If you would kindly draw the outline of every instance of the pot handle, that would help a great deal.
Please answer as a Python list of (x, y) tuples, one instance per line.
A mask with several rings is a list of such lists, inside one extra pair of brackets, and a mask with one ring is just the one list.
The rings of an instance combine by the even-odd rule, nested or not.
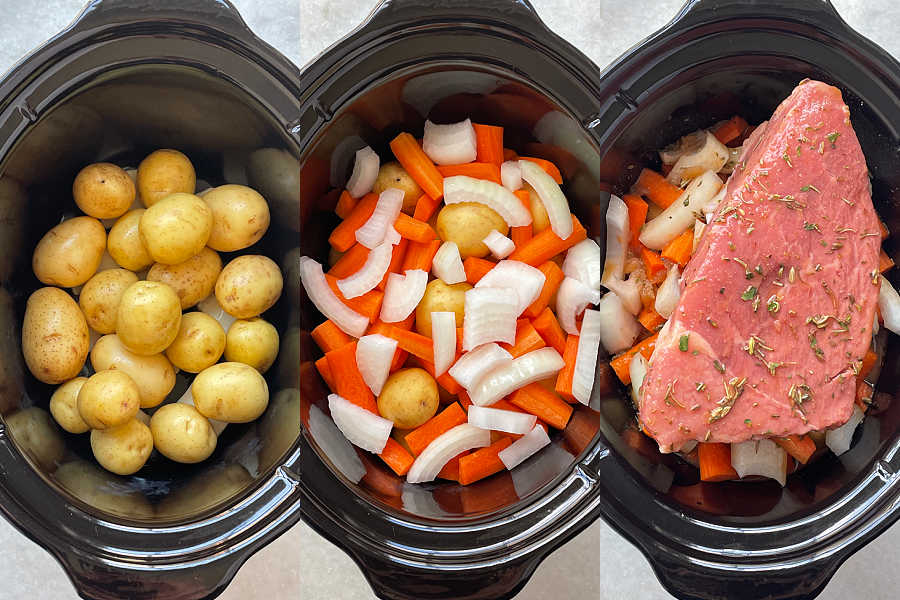
[(155, 0), (151, 3), (144, 0), (92, 0), (76, 18), (70, 27), (70, 31), (87, 33), (115, 26), (125, 25), (138, 26), (146, 22), (157, 24), (161, 22), (182, 28), (199, 26), (208, 29), (212, 29), (237, 35), (241, 37), (252, 32), (229, 0)]
[(694, 25), (714, 22), (723, 18), (731, 19), (740, 18), (757, 18), (767, 15), (777, 15), (782, 18), (792, 16), (799, 22), (808, 23), (828, 31), (836, 26), (843, 29), (849, 28), (838, 13), (830, 0), (793, 0), (789, 5), (782, 0), (687, 0), (672, 23)]

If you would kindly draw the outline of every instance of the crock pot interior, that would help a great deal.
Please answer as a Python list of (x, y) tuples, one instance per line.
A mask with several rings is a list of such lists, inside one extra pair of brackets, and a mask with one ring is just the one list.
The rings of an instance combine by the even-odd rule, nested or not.
[[(19, 343), (25, 303), (30, 293), (40, 286), (31, 269), (31, 254), (39, 238), (62, 219), (78, 213), (70, 192), (75, 173), (90, 162), (107, 161), (134, 167), (154, 148), (178, 148), (190, 157), (197, 171), (198, 188), (231, 183), (249, 184), (267, 196), (273, 216), (271, 228), (257, 245), (243, 252), (264, 253), (279, 262), (297, 245), (296, 178), (283, 174), (297, 170), (289, 140), (264, 109), (232, 83), (189, 68), (170, 65), (146, 65), (110, 72), (71, 93), (64, 101), (40, 114), (3, 162), (0, 190), (0, 283), (2, 347), (0, 406), (10, 435), (32, 466), (44, 475), (58, 493), (70, 496), (91, 512), (137, 520), (191, 519), (250, 489), (271, 470), (295, 444), (299, 431), (297, 348), (296, 309), (284, 298), (263, 316), (277, 327), (282, 340), (279, 360), (266, 375), (271, 399), (266, 413), (256, 423), (228, 426), (220, 437), (216, 451), (207, 461), (196, 465), (179, 465), (154, 452), (146, 466), (134, 476), (120, 477), (99, 468), (92, 456), (88, 435), (70, 435), (56, 426), (46, 409), (54, 387), (40, 383), (25, 369)], [(191, 378), (180, 372), (168, 401), (177, 400), (190, 384)], [(23, 409), (33, 414), (26, 427), (9, 423), (9, 416)], [(92, 372), (89, 359), (82, 374)], [(223, 263), (233, 257), (223, 253)]]

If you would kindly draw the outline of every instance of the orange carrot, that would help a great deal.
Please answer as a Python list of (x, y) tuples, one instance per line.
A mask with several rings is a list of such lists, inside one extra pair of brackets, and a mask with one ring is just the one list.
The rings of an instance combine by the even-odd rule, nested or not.
[(517, 328), (515, 340), (514, 344), (502, 343), (499, 345), (507, 350), (514, 358), (521, 356), (529, 352), (545, 347), (546, 343), (530, 322), (526, 318)]
[(356, 359), (356, 341), (331, 351), (326, 354), (336, 388), (336, 393), (353, 403), (365, 409), (377, 414), (377, 405), (373, 395), (358, 369)]
[(339, 279), (345, 278), (356, 272), (363, 267), (368, 257), (370, 250), (361, 244), (355, 243), (352, 247), (343, 254), (335, 263), (327, 273)]
[(334, 382), (334, 378), (332, 373), (326, 356), (323, 356), (316, 361), (315, 362), (315, 366), (328, 387), (334, 392), (336, 389)]
[(859, 380), (863, 380), (867, 377), (874, 367), (878, 359), (878, 355), (873, 350), (869, 349), (864, 357), (863, 357), (857, 378)]
[(499, 166), (493, 163), (481, 162), (463, 163), (462, 164), (437, 166), (438, 170), (443, 177), (464, 176), (492, 181), (501, 185), (500, 171)]
[(872, 398), (874, 391), (873, 386), (863, 380), (858, 379), (857, 382), (855, 400), (855, 404), (865, 413), (872, 402)]
[(717, 482), (730, 480), (739, 478), (736, 472), (731, 465), (731, 449), (730, 444), (722, 443), (700, 443), (698, 446), (698, 457), (701, 479), (703, 481)]
[(522, 156), (519, 160), (525, 160), (537, 164), (543, 170), (553, 178), (556, 183), (561, 185), (564, 182), (560, 171), (555, 164), (545, 159), (533, 157), (528, 157)]
[(409, 240), (402, 238), (398, 244), (394, 246), (390, 263), (388, 269), (378, 287), (382, 291), (385, 289), (387, 281), (391, 273), (401, 273), (402, 265), (405, 257), (409, 242)]
[(401, 212), (393, 226), (402, 237), (418, 243), (426, 243), (430, 241), (435, 240), (438, 236), (428, 223), (419, 220), (409, 216)]
[(579, 336), (569, 334), (566, 340), (566, 345), (563, 353), (563, 357), (565, 365), (558, 373), (555, 389), (556, 393), (568, 402), (572, 403), (576, 402), (572, 388), (575, 369), (575, 365), (578, 348)]
[(613, 358), (610, 362), (611, 366), (622, 383), (627, 385), (631, 383), (630, 372), (630, 364), (633, 357), (639, 351), (645, 358), (649, 359), (655, 349), (655, 345), (658, 335), (654, 334), (641, 341), (625, 352)]
[(645, 168), (641, 172), (634, 186), (636, 191), (645, 196), (653, 203), (662, 208), (666, 208), (674, 202), (680, 197), (683, 190), (667, 181), (663, 176), (651, 170)]
[(415, 209), (412, 218), (425, 222), (429, 220), (439, 206), (441, 202), (439, 199), (433, 199), (424, 192), (419, 198), (416, 203)]
[(539, 233), (523, 245), (515, 250), (509, 259), (524, 262), (532, 266), (537, 266), (547, 261), (551, 258), (570, 248), (587, 237), (586, 231), (574, 214), (572, 217), (574, 229), (572, 234), (565, 240), (558, 237), (550, 227)]
[(518, 154), (513, 150), (508, 148), (503, 148), (503, 161), (518, 160)]
[(648, 307), (643, 309), (638, 316), (638, 320), (648, 331), (655, 332), (667, 321), (651, 307)]
[(417, 428), (407, 433), (405, 440), (412, 453), (417, 456), (433, 441), (441, 435), (456, 426), (467, 422), (467, 414), (458, 403), (453, 402), (442, 411)]
[(437, 477), (442, 479), (459, 482), (459, 459), (468, 454), (469, 454), (469, 450), (462, 453), (451, 459), (447, 462), (438, 474)]
[(399, 476), (403, 476), (408, 472), (414, 461), (414, 457), (398, 442), (390, 436), (380, 456), (389, 467)]
[(545, 275), (545, 282), (538, 296), (532, 304), (523, 312), (523, 316), (530, 318), (536, 318), (548, 305), (560, 286), (565, 277), (564, 273), (556, 263), (552, 261), (548, 261), (537, 267)]
[(503, 128), (496, 126), (477, 124), (473, 123), (473, 127), (476, 135), (477, 161), (484, 163), (491, 163), (499, 167), (504, 161), (503, 134)]
[(339, 348), (353, 341), (351, 337), (339, 328), (335, 323), (330, 320), (326, 320), (311, 331), (311, 336), (323, 353)]
[(452, 395), (457, 395), (464, 390), (461, 385), (446, 372), (435, 378), (435, 368), (434, 363), (423, 359), (419, 357), (415, 356), (410, 360), (416, 365), (428, 372), (445, 391)]
[(631, 236), (631, 247), (637, 250), (640, 246), (639, 237), (640, 231), (646, 220), (649, 207), (647, 203), (639, 196), (627, 194), (622, 197), (628, 209), (628, 213)]
[(530, 240), (533, 236), (533, 228), (532, 223), (524, 226), (512, 227), (510, 229), (510, 237), (517, 248), (522, 246)]
[(561, 355), (565, 352), (566, 344), (566, 335), (559, 324), (551, 308), (547, 307), (532, 321), (532, 325), (547, 344), (557, 350)]
[(736, 115), (727, 121), (722, 122), (712, 129), (713, 134), (723, 145), (733, 141), (742, 135), (748, 126), (748, 123), (741, 117)]
[(434, 239), (423, 243), (410, 241), (403, 262), (401, 271), (420, 269), (430, 273), (434, 256), (442, 244), (441, 240)]
[(423, 335), (396, 327), (391, 327), (382, 334), (395, 339), (398, 343), (398, 347), (411, 354), (429, 362), (433, 363), (434, 359), (433, 352), (433, 343), (431, 339)]
[(882, 240), (886, 239), (890, 236), (890, 232), (887, 226), (883, 221), (879, 221), (881, 234), (881, 238)]
[(640, 246), (640, 254), (642, 261), (643, 261), (648, 275), (652, 276), (661, 271), (666, 269), (665, 265), (662, 261), (659, 254), (642, 245)]
[(345, 219), (350, 214), (357, 204), (358, 201), (350, 195), (348, 191), (344, 190), (341, 193), (338, 201), (334, 209), (334, 210), (338, 217)]
[[(411, 329), (414, 323), (415, 314), (413, 313), (404, 321), (393, 323), (385, 323), (380, 320), (374, 322), (368, 329), (367, 334), (380, 334), (388, 337), (389, 328), (396, 327), (407, 330)], [(395, 352), (389, 372), (394, 372), (404, 365), (408, 356), (407, 352), (398, 347)]]
[(433, 163), (424, 152), (418, 142), (408, 133), (401, 133), (390, 142), (390, 147), (398, 161), (412, 178), (422, 189), (426, 193), (434, 199), (440, 199), (443, 194), (443, 177)]
[(694, 236), (693, 229), (689, 229), (665, 245), (661, 253), (661, 257), (667, 259), (684, 267), (687, 263), (692, 253)]
[(798, 436), (800, 435), (792, 435), (787, 437), (781, 438), (776, 437), (771, 439), (780, 446), (790, 455), (802, 464), (806, 464), (811, 456), (816, 452), (816, 445), (812, 438), (808, 435)]
[(512, 444), (512, 438), (506, 437), (486, 447), (477, 450), (459, 459), (459, 484), (467, 485), (504, 470), (505, 466), (499, 457), (499, 453)]
[(519, 199), (523, 206), (530, 211), (531, 202), (530, 199), (530, 192), (525, 189), (520, 189), (513, 192), (515, 196)]
[(326, 280), (334, 293), (342, 302), (357, 312), (365, 316), (371, 320), (377, 319), (380, 311), (384, 293), (378, 290), (374, 289), (360, 296), (350, 299), (346, 299), (340, 291), (337, 285), (337, 278), (329, 274), (325, 274)]
[(378, 200), (378, 196), (374, 194), (368, 194), (358, 201), (356, 205), (343, 221), (334, 229), (329, 237), (329, 243), (338, 251), (345, 252), (356, 243), (356, 230), (366, 223), (373, 213)]
[(459, 356), (463, 351), (463, 327), (456, 327), (456, 352)]
[(887, 271), (893, 267), (895, 263), (889, 255), (881, 248), (879, 258), (879, 272), (883, 273)]
[(519, 408), (537, 417), (556, 429), (564, 429), (573, 411), (573, 407), (561, 399), (558, 395), (536, 382), (519, 389), (510, 398), (510, 402)]
[(467, 282), (473, 285), (477, 283), (484, 275), (496, 266), (496, 263), (484, 259), (473, 257), (468, 257), (463, 262)]

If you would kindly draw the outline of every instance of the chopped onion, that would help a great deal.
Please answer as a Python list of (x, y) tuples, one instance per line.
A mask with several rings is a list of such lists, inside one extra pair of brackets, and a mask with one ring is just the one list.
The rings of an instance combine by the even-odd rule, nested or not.
[(511, 160), (501, 164), (500, 172), (502, 185), (512, 192), (516, 191), (522, 188), (522, 180), (521, 171), (518, 160)]
[(499, 214), (510, 227), (526, 226), (532, 222), (532, 217), (530, 212), (513, 193), (501, 185), (491, 181), (477, 179), (465, 176), (452, 176), (444, 179), (444, 201), (446, 205), (467, 202), (479, 203), (487, 206)]
[(396, 188), (388, 188), (380, 194), (373, 212), (369, 219), (355, 231), (356, 240), (365, 247), (371, 249), (385, 241), (401, 210), (404, 196), (404, 192)]
[(687, 153), (694, 152), (702, 146), (706, 138), (706, 130), (698, 130), (682, 137), (659, 152), (661, 162), (666, 165), (674, 165), (680, 157)]
[(500, 366), (487, 373), (470, 391), (470, 396), (473, 403), (478, 406), (490, 406), (502, 398), (531, 383), (556, 375), (565, 364), (562, 358), (556, 350), (550, 347), (546, 347), (529, 352), (513, 360), (509, 363)]
[(369, 322), (368, 318), (351, 309), (338, 298), (327, 283), (320, 263), (307, 257), (300, 257), (300, 275), (303, 286), (309, 298), (323, 315), (334, 322), (338, 327), (351, 336), (358, 338), (364, 335)]
[(515, 340), (517, 321), (519, 314), (516, 290), (509, 288), (485, 287), (476, 287), (465, 292), (464, 301), (463, 350), (468, 351), (488, 342), (500, 341), (513, 344)]
[(835, 455), (839, 456), (846, 452), (850, 449), (854, 433), (857, 427), (864, 418), (864, 414), (858, 406), (854, 405), (852, 413), (848, 421), (839, 427), (827, 431), (825, 435), (825, 443), (828, 447)]
[(627, 310), (634, 315), (638, 315), (641, 311), (643, 307), (640, 294), (640, 289), (636, 280), (630, 278), (624, 281), (613, 278), (604, 283), (605, 287), (614, 292), (619, 296)]
[(578, 316), (590, 304), (597, 304), (600, 300), (600, 292), (591, 289), (576, 279), (565, 277), (557, 292), (556, 314), (563, 329), (569, 334), (578, 335), (578, 330), (576, 320)]
[(432, 272), (445, 283), (449, 285), (460, 283), (466, 280), (466, 276), (462, 260), (456, 243), (448, 240), (443, 243), (435, 254), (432, 263)]
[(552, 231), (560, 238), (564, 240), (569, 238), (573, 231), (573, 224), (568, 202), (560, 188), (553, 178), (534, 162), (523, 160), (519, 162), (523, 180), (530, 184), (538, 195), (547, 213)]
[(698, 139), (702, 142), (694, 148), (689, 149), (681, 155), (675, 163), (667, 178), (669, 182), (675, 185), (680, 185), (684, 181), (690, 180), (707, 171), (718, 172), (726, 163), (730, 156), (729, 149), (723, 144), (710, 132), (706, 131), (703, 137)]
[(705, 220), (700, 219), (696, 219), (694, 225), (694, 231), (692, 247), (692, 252), (696, 251), (698, 245), (703, 232), (706, 226)]
[(634, 406), (640, 412), (640, 398), (641, 388), (648, 369), (648, 362), (641, 352), (636, 352), (629, 365), (629, 372), (631, 379), (631, 394)]
[[(180, 403), (196, 407), (195, 404), (192, 393), (192, 386), (188, 386), (188, 387), (176, 403)], [(215, 434), (219, 436), (223, 430), (227, 427), (228, 423), (223, 421), (207, 418)]]
[(525, 498), (542, 487), (568, 469), (574, 459), (573, 455), (560, 444), (549, 444), (540, 454), (538, 459), (521, 464), (512, 470), (511, 475), (517, 496), (521, 498)]
[(222, 326), (223, 330), (227, 332), (236, 319), (225, 311), (218, 302), (215, 294), (211, 294), (206, 298), (197, 304), (198, 309), (212, 317)]
[(355, 450), (329, 417), (315, 405), (311, 405), (309, 413), (309, 429), (310, 435), (335, 468), (353, 483), (358, 483), (366, 473), (366, 469)]
[(721, 174), (731, 175), (739, 162), (743, 151), (743, 146), (738, 147), (728, 147), (729, 155), (728, 159), (721, 169), (717, 172)]
[(475, 285), (475, 289), (484, 287), (501, 288), (510, 288), (515, 290), (517, 299), (517, 317), (536, 300), (546, 280), (546, 276), (538, 269), (520, 261), (510, 260), (502, 260), (482, 277)]
[(407, 483), (419, 483), (433, 481), (445, 464), (451, 459), (465, 451), (490, 445), (490, 431), (465, 423), (457, 426), (442, 434), (430, 443), (415, 460), (407, 474)]
[(623, 279), (624, 264), (630, 232), (627, 207), (624, 202), (616, 196), (611, 195), (606, 214), (606, 251), (601, 282), (614, 278)]
[(573, 378), (572, 389), (573, 396), (584, 405), (589, 405), (591, 393), (593, 388), (601, 333), (604, 325), (601, 321), (601, 315), (598, 311), (590, 310), (585, 310), (579, 338)]
[(351, 177), (347, 183), (346, 189), (353, 198), (360, 198), (372, 190), (378, 174), (380, 166), (380, 160), (378, 155), (368, 146), (356, 151), (354, 165)]
[(600, 314), (597, 318), (600, 323), (600, 341), (609, 354), (614, 354), (632, 346), (640, 332), (641, 326), (632, 314), (625, 309), (621, 300), (613, 291), (603, 296), (597, 306), (596, 312)]
[[(594, 290), (600, 290), (602, 272), (601, 263), (601, 253), (599, 245), (592, 238), (587, 238), (569, 249), (564, 260), (562, 269), (565, 275), (578, 280)], [(624, 263), (622, 261), (618, 273), (618, 278), (621, 279)]]
[(493, 369), (513, 361), (510, 353), (494, 342), (482, 345), (470, 352), (465, 353), (448, 371), (451, 377), (467, 390), (473, 388), (484, 375)]
[(468, 409), (468, 422), (479, 428), (515, 434), (525, 434), (532, 430), (536, 424), (537, 416), (526, 413), (472, 405)]
[(695, 218), (695, 213), (703, 209), (716, 195), (722, 187), (722, 181), (714, 171), (706, 171), (691, 182), (677, 200), (656, 217), (648, 222), (642, 229), (639, 238), (644, 245), (651, 249), (660, 250), (670, 241), (675, 238), (691, 226)]
[(768, 477), (777, 481), (784, 487), (786, 481), (787, 463), (787, 454), (783, 449), (770, 439), (760, 439), (731, 444), (731, 458), (732, 466), (741, 478), (751, 475)]
[(681, 291), (679, 281), (679, 273), (677, 264), (673, 264), (669, 269), (668, 273), (665, 279), (658, 289), (654, 307), (657, 313), (667, 319), (670, 318), (675, 309), (680, 298)]
[(878, 300), (878, 304), (882, 317), (884, 327), (896, 334), (900, 335), (900, 295), (884, 276), (880, 276), (880, 286)]
[(542, 426), (535, 426), (532, 430), (498, 453), (498, 456), (507, 469), (511, 470), (546, 446), (550, 444), (550, 440), (548, 435)]
[(515, 245), (511, 239), (501, 234), (496, 229), (492, 229), (490, 232), (482, 241), (488, 248), (493, 256), (498, 259), (503, 259), (510, 255), (515, 249)]
[(726, 195), (727, 186), (723, 185), (718, 192), (706, 205), (702, 207), (702, 211), (705, 216), (705, 223), (708, 224), (712, 222), (712, 219), (717, 208)]
[(363, 449), (379, 455), (384, 449), (393, 427), (393, 422), (384, 418), (357, 405), (337, 394), (329, 394), (328, 403), (331, 416), (338, 428), (351, 443)]
[(469, 118), (457, 123), (442, 125), (435, 124), (426, 119), (422, 144), (424, 153), (435, 163), (439, 165), (450, 165), (467, 163), (475, 160), (477, 155), (476, 134)]
[(423, 297), (428, 281), (428, 273), (420, 269), (407, 270), (404, 275), (392, 273), (388, 276), (380, 314), (380, 318), (383, 322), (390, 323), (403, 321), (411, 314)]
[(379, 396), (382, 388), (387, 378), (397, 346), (397, 341), (379, 334), (372, 334), (359, 338), (356, 349), (356, 360), (357, 366), (365, 382), (375, 396)]
[(439, 377), (444, 374), (453, 363), (456, 355), (456, 317), (454, 312), (446, 311), (431, 312), (431, 323), (434, 359), (435, 377)]
[[(337, 188), (343, 187), (346, 179), (346, 174), (349, 169), (351, 162), (355, 160), (355, 153), (360, 149), (366, 147), (365, 141), (357, 135), (351, 135), (342, 139), (335, 147), (331, 154), (330, 163), (330, 175), (329, 180), (332, 187)], [(247, 185), (246, 181), (241, 183)]]
[(356, 298), (374, 289), (383, 279), (389, 268), (393, 252), (393, 246), (390, 242), (386, 241), (370, 251), (363, 266), (357, 271), (344, 279), (338, 280), (337, 285), (341, 293), (347, 299)]

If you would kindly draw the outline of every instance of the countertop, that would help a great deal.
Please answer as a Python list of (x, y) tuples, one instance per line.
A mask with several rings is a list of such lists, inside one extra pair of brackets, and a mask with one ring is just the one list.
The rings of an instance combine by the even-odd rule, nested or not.
[[(347, 556), (301, 523), (248, 561), (221, 598), (233, 600), (296, 598), (339, 600), (367, 600), (374, 597), (358, 569)], [(516, 600), (556, 598), (594, 599), (632, 597), (653, 600), (671, 599), (657, 581), (642, 555), (600, 520), (545, 560)], [(599, 65), (604, 65), (671, 18), (682, 4), (681, 0), (531, 0), (549, 26), (580, 49)], [(232, 0), (253, 30), (300, 66), (355, 27), (375, 5), (371, 0)], [(3, 549), (1, 599), (40, 599), (75, 598), (73, 590), (63, 571), (51, 556), (0, 519), (0, 545)], [(827, 599), (862, 598), (877, 600), (897, 597), (900, 581), (896, 552), (900, 544), (900, 523), (845, 562), (820, 598)], [(0, 71), (5, 71), (19, 58), (69, 23), (85, 3), (81, 0), (49, 0), (28, 3), (17, 0), (0, 0)], [(895, 0), (832, 0), (847, 22), (895, 55), (900, 57), (900, 39), (896, 34), (900, 8)]]

